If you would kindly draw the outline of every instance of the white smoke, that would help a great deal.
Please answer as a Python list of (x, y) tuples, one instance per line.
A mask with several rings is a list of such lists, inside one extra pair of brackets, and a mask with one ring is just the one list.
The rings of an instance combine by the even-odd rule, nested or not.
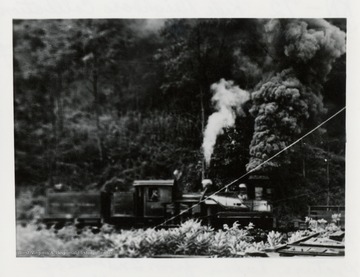
[(210, 164), (211, 156), (212, 156), (218, 135), (222, 134), (224, 128), (234, 127), (236, 116), (243, 116), (244, 112), (242, 108), (242, 104), (249, 100), (250, 96), (248, 92), (240, 89), (238, 86), (234, 86), (233, 81), (226, 81), (225, 79), (221, 79), (218, 83), (214, 83), (211, 87), (213, 94), (213, 96), (211, 100), (216, 110), (213, 114), (209, 116), (208, 122), (204, 134), (204, 138), (202, 146), (206, 163), (208, 165)]

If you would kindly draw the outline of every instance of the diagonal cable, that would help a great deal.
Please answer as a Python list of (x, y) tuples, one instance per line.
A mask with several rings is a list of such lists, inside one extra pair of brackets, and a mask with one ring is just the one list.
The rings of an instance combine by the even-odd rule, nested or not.
[(265, 164), (272, 160), (279, 155), (296, 144), (315, 131), (342, 112), (346, 109), (346, 105), (344, 107), (315, 127), (305, 134), (283, 149), (278, 152), (268, 159), (261, 163), (257, 166), (243, 175), (229, 183), (225, 186), (208, 196), (198, 202), (190, 207), (182, 211), (178, 214), (166, 220), (162, 223), (154, 227), (157, 228), (164, 225), (168, 222), (171, 221), (185, 213), (204, 202), (208, 199), (212, 197), (230, 186), (242, 179), (251, 173), (259, 169), (260, 168)]

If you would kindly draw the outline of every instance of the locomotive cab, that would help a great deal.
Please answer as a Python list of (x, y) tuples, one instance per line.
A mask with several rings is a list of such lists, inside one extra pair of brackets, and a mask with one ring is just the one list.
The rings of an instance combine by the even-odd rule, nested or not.
[(110, 220), (111, 223), (124, 226), (128, 224), (132, 226), (137, 225), (147, 225), (159, 222), (163, 219), (164, 209), (163, 207), (164, 203), (172, 202), (172, 196), (173, 180), (135, 180), (131, 191), (125, 192), (116, 192), (111, 195)]
[(158, 217), (163, 217), (163, 207), (164, 203), (172, 202), (172, 192), (174, 180), (151, 180), (147, 181), (143, 180), (139, 180), (134, 182), (135, 194), (137, 206), (136, 208), (137, 216), (147, 218)]

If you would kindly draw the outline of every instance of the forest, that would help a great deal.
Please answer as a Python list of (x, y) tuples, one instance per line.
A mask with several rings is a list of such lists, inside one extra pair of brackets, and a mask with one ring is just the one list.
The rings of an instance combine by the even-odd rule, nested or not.
[(43, 195), (47, 189), (61, 183), (68, 189), (81, 191), (101, 189), (105, 185), (113, 185), (119, 190), (127, 190), (135, 179), (172, 179), (175, 168), (182, 172), (180, 183), (183, 191), (200, 191), (202, 177), (211, 178), (219, 188), (255, 168), (257, 173), (270, 176), (274, 184), (274, 210), (280, 216), (303, 216), (309, 205), (322, 204), (345, 205), (345, 112), (342, 112), (270, 162), (262, 163), (320, 124), (346, 105), (346, 19), (66, 19), (48, 20), (13, 20), (15, 172), (16, 191), (32, 188), (34, 196)]

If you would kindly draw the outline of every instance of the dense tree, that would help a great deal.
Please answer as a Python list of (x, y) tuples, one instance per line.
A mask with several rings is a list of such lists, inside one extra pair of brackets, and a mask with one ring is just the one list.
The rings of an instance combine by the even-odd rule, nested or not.
[[(175, 167), (183, 172), (182, 185), (187, 190), (198, 189), (204, 167), (201, 146), (205, 126), (208, 118), (214, 111), (210, 86), (223, 78), (248, 91), (251, 98), (241, 107), (245, 117), (237, 118), (233, 127), (225, 128), (216, 143), (210, 166), (206, 168), (206, 175), (224, 185), (269, 158), (319, 122), (345, 105), (346, 58), (344, 54), (346, 25), (344, 20), (309, 20), (215, 19), (176, 19), (156, 21), (159, 25), (149, 25), (150, 20), (132, 20), (88, 19), (84, 20), (14, 20), (14, 88), (16, 185), (37, 185), (43, 188), (61, 181), (74, 189), (82, 189), (91, 184), (98, 187), (111, 180), (120, 179), (129, 186), (135, 178), (171, 178)], [(276, 181), (277, 199), (287, 199), (291, 195), (307, 195), (302, 203), (314, 203), (327, 200), (322, 196), (309, 194), (327, 189), (326, 169), (330, 170), (331, 203), (342, 204), (344, 191), (345, 117), (343, 113), (306, 140), (267, 165), (268, 172)], [(294, 199), (291, 203), (281, 202), (288, 206), (292, 205), (295, 214), (302, 209)]]

